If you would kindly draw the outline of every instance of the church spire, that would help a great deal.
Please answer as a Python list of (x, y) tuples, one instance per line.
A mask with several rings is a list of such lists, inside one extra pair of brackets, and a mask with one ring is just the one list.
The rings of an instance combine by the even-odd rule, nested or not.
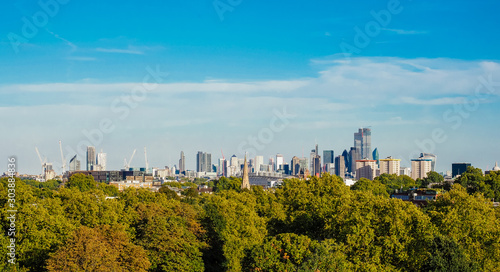
[(243, 169), (242, 182), (241, 189), (250, 189), (250, 186), (248, 174), (248, 167), (247, 162), (246, 155), (245, 153), (244, 165)]

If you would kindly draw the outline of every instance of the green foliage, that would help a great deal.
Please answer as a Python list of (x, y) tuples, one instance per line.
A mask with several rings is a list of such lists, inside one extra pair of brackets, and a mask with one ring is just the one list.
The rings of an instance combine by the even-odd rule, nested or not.
[(390, 195), (396, 191), (394, 190), (407, 190), (411, 188), (418, 187), (419, 187), (419, 184), (414, 180), (410, 177), (405, 175), (387, 174), (382, 174), (374, 179), (374, 181), (378, 181), (386, 186), (387, 192)]
[(431, 171), (427, 173), (427, 177), (421, 180), (421, 187), (426, 188), (431, 184), (434, 184), (443, 185), (444, 181), (444, 177), (438, 173), (434, 171)]
[(241, 189), (241, 185), (242, 181), (240, 178), (232, 177), (226, 178), (228, 177), (220, 177), (219, 179), (214, 181), (214, 192), (220, 192), (226, 190), (231, 190), (238, 191), (238, 193)]
[(159, 190), (159, 193), (165, 194), (169, 199), (180, 200), (180, 197), (178, 195), (175, 191), (170, 189), (164, 184)]
[(437, 235), (433, 239), (428, 246), (429, 247), (428, 258), (422, 267), (422, 271), (460, 271), (466, 272), (473, 271), (479, 271), (478, 265), (469, 259), (468, 259), (460, 245), (455, 241), (447, 236)]
[(465, 188), (456, 183), (452, 190), (438, 198), (437, 201), (430, 202), (427, 211), (433, 223), (438, 229), (440, 233), (449, 237), (455, 241), (463, 248), (466, 258), (478, 264), (483, 271), (495, 271), (500, 263), (500, 221), (491, 202), (480, 194), (469, 195)]
[(142, 246), (148, 251), (148, 255), (152, 265), (150, 270), (155, 271), (203, 271), (204, 267), (201, 250), (206, 245), (198, 239), (203, 233), (200, 225), (197, 221), (196, 211), (190, 206), (174, 200), (169, 200), (161, 204), (153, 203), (145, 205), (139, 204), (136, 209), (138, 216), (137, 220), (133, 225), (136, 231), (136, 239), (138, 244)]
[(492, 197), (491, 193), (492, 193), (490, 185), (485, 182), (485, 177), (484, 177), (481, 169), (470, 166), (464, 173), (455, 180), (455, 184), (459, 184), (466, 189), (469, 194), (473, 194), (477, 192), (482, 192), (488, 197)]
[(273, 237), (269, 237), (264, 241), (262, 245), (256, 245), (250, 250), (244, 262), (245, 267), (244, 271), (347, 271), (353, 268), (352, 264), (347, 260), (346, 255), (342, 252), (342, 248), (335, 244), (333, 240), (325, 240), (321, 242), (313, 240), (306, 236), (289, 233), (285, 233)]
[(27, 184), (36, 188), (52, 190), (58, 189), (62, 181), (58, 180), (50, 180), (43, 182), (39, 182), (35, 180), (23, 180), (23, 182)]
[(365, 178), (361, 178), (361, 179), (357, 181), (354, 185), (351, 186), (351, 190), (364, 191), (369, 191), (373, 193), (375, 195), (377, 195), (385, 197), (389, 197), (386, 186), (379, 181), (377, 180), (372, 181)]
[(267, 232), (265, 224), (265, 220), (258, 216), (255, 210), (256, 200), (254, 196), (246, 192), (238, 193), (233, 190), (228, 190), (216, 195), (207, 195), (203, 202), (204, 215), (203, 224), (207, 232), (207, 240), (210, 247), (204, 253), (204, 258), (206, 271), (241, 271), (241, 263), (247, 250), (262, 242)]
[(76, 188), (81, 191), (83, 192), (98, 188), (97, 187), (97, 183), (91, 175), (86, 175), (79, 173), (78, 173), (71, 176), (68, 181), (65, 185), (65, 187), (70, 188)]

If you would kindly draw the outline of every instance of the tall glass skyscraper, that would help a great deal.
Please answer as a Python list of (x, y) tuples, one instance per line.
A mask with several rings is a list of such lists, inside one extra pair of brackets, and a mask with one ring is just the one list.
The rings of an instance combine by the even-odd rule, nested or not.
[(88, 146), (87, 149), (87, 169), (85, 170), (89, 171), (94, 170), (94, 166), (96, 165), (96, 151), (94, 146)]
[(361, 159), (372, 159), (371, 140), (371, 129), (369, 128), (360, 128), (358, 132), (354, 134), (354, 147), (356, 150), (358, 154)]

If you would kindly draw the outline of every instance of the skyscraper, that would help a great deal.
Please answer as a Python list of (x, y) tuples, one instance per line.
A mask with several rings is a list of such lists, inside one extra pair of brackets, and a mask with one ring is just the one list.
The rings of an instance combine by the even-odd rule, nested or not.
[(69, 171), (79, 171), (80, 169), (80, 162), (81, 161), (77, 160), (77, 155), (73, 156), (70, 160), (69, 167)]
[(375, 148), (372, 154), (372, 159), (377, 161), (377, 165), (379, 165), (380, 161), (379, 163), (379, 155), (378, 150), (379, 149)]
[(344, 178), (345, 176), (346, 169), (345, 164), (345, 160), (343, 156), (337, 156), (335, 159), (335, 175), (340, 176), (338, 177)]
[(181, 174), (186, 170), (185, 167), (185, 156), (183, 151), (182, 150), (180, 154), (179, 165), (179, 173)]
[(323, 164), (325, 165), (330, 163), (334, 163), (334, 159), (335, 159), (334, 155), (334, 151), (332, 150), (324, 150), (323, 153)]
[(263, 162), (263, 156), (257, 156), (256, 155), (255, 160), (254, 172), (260, 172), (261, 170), (260, 171), (261, 165), (265, 164)]
[(361, 157), (358, 151), (359, 150), (354, 147), (351, 147), (351, 149), (349, 153), (349, 160), (350, 164), (346, 167), (348, 167), (348, 172), (353, 173), (353, 175), (356, 171), (356, 160), (360, 160), (361, 158)]
[(276, 157), (276, 166), (275, 171), (281, 170), (283, 169), (282, 166), (284, 162), (284, 158), (282, 154), (277, 154)]
[(348, 151), (346, 150), (344, 150), (342, 154), (342, 156), (344, 159), (344, 166), (346, 167), (346, 171), (349, 172), (350, 172), (350, 164), (351, 166), (350, 159), (350, 155)]
[(318, 177), (320, 176), (322, 171), (321, 170), (321, 156), (317, 155), (313, 157), (313, 172), (311, 172), (311, 175), (318, 176)]
[(97, 154), (96, 167), (93, 168), (96, 168), (92, 170), (104, 171), (106, 170), (107, 160), (107, 155), (105, 152), (104, 154), (101, 148), (101, 152)]
[(294, 156), (291, 161), (291, 175), (298, 175), (300, 172), (300, 159), (296, 156)]
[(360, 128), (358, 132), (354, 134), (354, 146), (359, 155), (361, 159), (366, 159), (364, 158), (371, 160), (372, 158), (371, 143), (371, 129), (367, 128)]
[(86, 170), (89, 171), (95, 170), (94, 169), (94, 167), (96, 163), (96, 154), (95, 147), (91, 146), (88, 146), (87, 149), (87, 166)]
[(210, 153), (207, 153), (199, 151), (197, 154), (197, 172), (212, 172), (211, 155)]

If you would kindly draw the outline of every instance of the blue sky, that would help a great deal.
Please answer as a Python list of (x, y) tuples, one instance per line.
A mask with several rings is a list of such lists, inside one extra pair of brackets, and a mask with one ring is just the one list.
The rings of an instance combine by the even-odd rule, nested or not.
[[(433, 151), (438, 157), (438, 171), (450, 170), (452, 162), (469, 162), (484, 169), (500, 159), (500, 145), (496, 144), (500, 130), (498, 126), (500, 85), (500, 65), (498, 32), (500, 3), (496, 1), (342, 1), (292, 1), (285, 4), (262, 1), (148, 1), (147, 5), (139, 1), (54, 1), (46, 10), (35, 1), (17, 1), (0, 4), (0, 122), (9, 128), (2, 135), (0, 150), (3, 156), (18, 155), (20, 172), (36, 174), (40, 170), (34, 147), (60, 168), (58, 141), (63, 140), (66, 157), (73, 156), (81, 143), (91, 142), (86, 132), (100, 130), (104, 137), (97, 137), (96, 146), (108, 153), (109, 168), (119, 169), (135, 148), (147, 147), (150, 165), (159, 167), (176, 165), (181, 150), (185, 151), (188, 168), (195, 169), (195, 152), (201, 150), (213, 153), (213, 158), (219, 157), (221, 148), (227, 157), (233, 154), (240, 156), (251, 147), (248, 138), (269, 132), (276, 112), (287, 112), (293, 116), (282, 129), (274, 130), (257, 153), (266, 157), (282, 153), (288, 162), (293, 155), (307, 155), (317, 141), (321, 149), (333, 149), (338, 154), (352, 146), (354, 132), (361, 126), (372, 126), (372, 145), (379, 148), (380, 155), (401, 158), (404, 166), (418, 151)], [(149, 80), (148, 91), (137, 96), (145, 76)], [(102, 133), (99, 123), (110, 121), (112, 129)], [(235, 4), (220, 17), (216, 7)], [(342, 50), (347, 44), (355, 49), (348, 59)], [(391, 14), (379, 23), (372, 14)], [(144, 156), (135, 156), (136, 167), (144, 165)], [(368, 38), (359, 43), (357, 28)], [(37, 33), (22, 32), (30, 23)]]

